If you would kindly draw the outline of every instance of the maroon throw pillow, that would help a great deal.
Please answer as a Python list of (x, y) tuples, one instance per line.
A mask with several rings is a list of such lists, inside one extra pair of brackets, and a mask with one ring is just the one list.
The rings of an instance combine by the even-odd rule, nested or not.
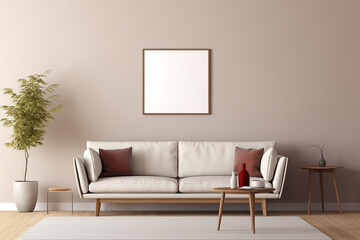
[(102, 163), (102, 169), (103, 169), (101, 174), (100, 177), (121, 176), (126, 176), (133, 175), (131, 168), (132, 148), (132, 147), (128, 148), (122, 149), (109, 150), (99, 149), (99, 153)]
[(242, 170), (242, 164), (245, 163), (246, 165), (246, 170), (249, 174), (250, 177), (262, 177), (262, 175), (259, 170), (260, 168), (260, 161), (262, 157), (264, 150), (264, 148), (260, 149), (244, 149), (237, 147), (235, 148), (235, 152), (234, 171), (237, 172), (241, 172)]

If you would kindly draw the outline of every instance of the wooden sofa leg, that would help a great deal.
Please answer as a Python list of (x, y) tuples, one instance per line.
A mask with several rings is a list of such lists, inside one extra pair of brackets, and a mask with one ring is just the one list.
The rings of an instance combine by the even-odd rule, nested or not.
[(99, 216), (100, 211), (101, 203), (100, 199), (96, 199), (95, 206), (95, 216)]
[(261, 202), (262, 208), (262, 210), (263, 216), (267, 216), (267, 206), (266, 199), (262, 199), (262, 204)]

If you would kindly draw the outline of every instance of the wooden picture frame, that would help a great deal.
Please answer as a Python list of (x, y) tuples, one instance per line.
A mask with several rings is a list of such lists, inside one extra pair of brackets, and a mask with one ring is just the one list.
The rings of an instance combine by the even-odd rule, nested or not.
[(143, 85), (142, 94), (143, 95), (142, 110), (144, 115), (210, 115), (210, 49), (143, 49), (142, 60), (143, 73), (142, 76)]

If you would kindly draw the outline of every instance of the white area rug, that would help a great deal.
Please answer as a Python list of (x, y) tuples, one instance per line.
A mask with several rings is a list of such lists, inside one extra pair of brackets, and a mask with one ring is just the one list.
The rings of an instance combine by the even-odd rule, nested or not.
[(200, 217), (190, 217), (176, 216), (168, 217), (128, 216), (120, 217), (106, 216), (104, 217), (46, 217), (38, 223), (21, 237), (20, 240), (63, 239), (94, 239), (98, 240), (102, 239), (106, 240), (110, 239), (133, 240), (190, 240), (209, 239), (213, 240), (240, 239), (313, 239), (330, 239), (324, 234), (300, 218), (298, 217), (266, 217), (258, 216), (255, 218), (256, 224), (256, 233), (252, 235), (250, 217), (238, 216), (224, 216), (222, 220), (221, 230), (217, 232), (217, 226), (218, 218), (214, 216)]

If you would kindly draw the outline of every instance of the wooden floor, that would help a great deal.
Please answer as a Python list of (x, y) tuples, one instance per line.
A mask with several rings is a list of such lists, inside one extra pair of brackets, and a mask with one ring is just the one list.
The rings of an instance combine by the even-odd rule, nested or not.
[[(337, 212), (312, 212), (311, 216), (304, 212), (269, 212), (268, 216), (298, 216), (306, 221), (333, 239), (344, 239), (348, 240), (355, 239), (360, 239), (360, 212), (344, 212), (341, 215)], [(1, 212), (0, 210), (0, 240), (13, 240), (17, 239), (26, 231), (42, 219), (47, 216), (71, 216), (71, 212), (59, 211), (55, 211), (51, 212), (47, 215), (46, 212), (20, 213), (15, 211)], [(101, 212), (101, 216), (181, 216), (217, 216), (217, 212), (147, 212)], [(234, 213), (224, 212), (224, 216), (248, 216), (249, 212), (238, 212)], [(95, 212), (74, 212), (74, 216), (93, 216)], [(260, 212), (256, 215), (261, 215)]]

